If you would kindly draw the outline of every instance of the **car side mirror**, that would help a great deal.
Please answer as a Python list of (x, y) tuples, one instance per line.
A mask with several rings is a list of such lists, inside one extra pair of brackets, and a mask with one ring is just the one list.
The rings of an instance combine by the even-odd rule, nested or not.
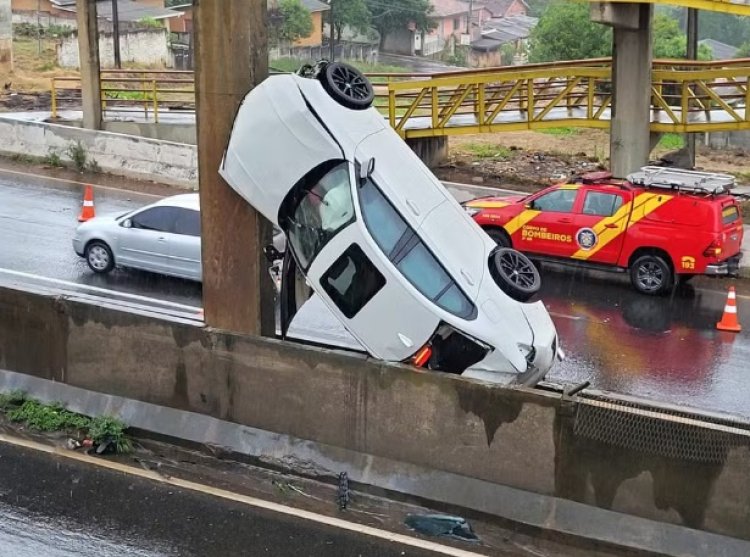
[(128, 229), (132, 228), (132, 220), (128, 218), (123, 221), (122, 220), (121, 226), (124, 228)]
[(365, 162), (360, 164), (359, 169), (359, 181), (360, 185), (364, 184), (371, 176), (374, 171), (375, 165), (375, 158), (368, 158)]
[(527, 209), (533, 209), (535, 208), (534, 203), (534, 201), (531, 201), (527, 203), (526, 202), (525, 207)]

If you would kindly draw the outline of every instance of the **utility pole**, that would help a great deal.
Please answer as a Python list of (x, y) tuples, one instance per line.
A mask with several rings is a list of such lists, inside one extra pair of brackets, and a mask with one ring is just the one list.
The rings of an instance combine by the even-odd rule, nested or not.
[(119, 22), (118, 0), (112, 0), (112, 9), (111, 7), (112, 14), (113, 36), (113, 42), (114, 64), (116, 68), (121, 69), (120, 37)]
[(207, 326), (249, 334), (273, 336), (275, 330), (271, 279), (262, 247), (271, 243), (271, 226), (219, 176), (218, 170), (231, 133), (234, 118), (238, 108), (247, 93), (268, 75), (267, 0), (195, 0), (195, 78), (202, 250), (204, 315)]
[(467, 33), (469, 36), (470, 43), (471, 42), (472, 28), (473, 6), (473, 0), (469, 0), (469, 8), (467, 22)]
[[(687, 8), (687, 41), (686, 56), (688, 60), (697, 60), (698, 48), (698, 10), (693, 8)], [(685, 152), (688, 162), (689, 167), (692, 168), (695, 166), (696, 158), (696, 138), (694, 133), (687, 133), (685, 136)]]
[(81, 79), (83, 119), (83, 128), (96, 130), (101, 129), (102, 115), (98, 33), (97, 8), (95, 0), (76, 0), (79, 56)]

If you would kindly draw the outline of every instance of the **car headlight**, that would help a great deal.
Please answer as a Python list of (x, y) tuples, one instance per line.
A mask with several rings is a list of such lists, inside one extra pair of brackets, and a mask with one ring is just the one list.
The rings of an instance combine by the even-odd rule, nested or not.
[(472, 217), (478, 213), (481, 212), (481, 208), (469, 206), (463, 206), (464, 209), (469, 216)]

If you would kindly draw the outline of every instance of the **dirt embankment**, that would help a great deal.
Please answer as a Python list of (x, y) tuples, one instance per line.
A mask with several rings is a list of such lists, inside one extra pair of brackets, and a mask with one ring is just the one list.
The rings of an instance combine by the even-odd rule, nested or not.
[[(609, 140), (608, 131), (572, 128), (554, 128), (543, 132), (517, 132), (450, 137), (450, 159), (435, 171), (441, 179), (489, 186), (518, 188), (533, 191), (581, 173), (607, 168), (609, 163)], [(695, 165), (702, 170), (732, 173), (737, 176), (739, 184), (750, 184), (750, 161), (743, 150), (716, 150), (700, 147)], [(652, 159), (657, 160), (682, 146), (682, 137), (668, 133), (652, 153)]]

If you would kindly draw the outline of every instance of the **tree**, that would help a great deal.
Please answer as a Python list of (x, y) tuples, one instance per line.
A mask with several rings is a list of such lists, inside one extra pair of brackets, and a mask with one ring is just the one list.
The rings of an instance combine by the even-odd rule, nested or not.
[[(686, 57), (687, 53), (687, 36), (681, 31), (678, 20), (663, 14), (658, 14), (654, 17), (653, 24), (653, 31), (654, 37), (653, 54), (654, 58), (668, 58), (681, 59)], [(704, 45), (700, 45), (698, 51), (698, 60), (710, 60), (712, 55), (710, 48)]]
[(529, 62), (545, 62), (561, 60), (570, 60), (610, 56), (612, 39), (611, 29), (605, 26), (591, 21), (589, 14), (589, 4), (581, 2), (556, 2), (549, 5), (542, 15), (536, 27), (532, 30), (529, 43)]
[(340, 41), (342, 33), (344, 27), (348, 27), (361, 33), (365, 33), (369, 28), (371, 15), (368, 6), (364, 0), (332, 0), (332, 6), (334, 21), (334, 27), (337, 41)]
[[(587, 4), (574, 3), (554, 3), (544, 12), (537, 26), (532, 32), (530, 39), (530, 62), (541, 62), (592, 58), (611, 55), (612, 47), (612, 39), (611, 30), (605, 26), (591, 21)], [(654, 38), (653, 53), (654, 58), (685, 58), (687, 50), (687, 38), (680, 28), (678, 20), (660, 12), (654, 17), (652, 30)], [(697, 57), (701, 60), (711, 60), (711, 48), (700, 46)]]
[(387, 34), (395, 30), (406, 29), (409, 23), (413, 23), (415, 31), (428, 31), (437, 25), (429, 16), (433, 10), (430, 0), (364, 0), (371, 14), (372, 24), (380, 34), (381, 44)]
[(287, 41), (294, 41), (310, 35), (313, 30), (313, 26), (312, 17), (309, 11), (302, 5), (300, 0), (280, 0), (278, 7), (279, 17), (280, 21), (276, 30), (276, 34), (279, 39)]

